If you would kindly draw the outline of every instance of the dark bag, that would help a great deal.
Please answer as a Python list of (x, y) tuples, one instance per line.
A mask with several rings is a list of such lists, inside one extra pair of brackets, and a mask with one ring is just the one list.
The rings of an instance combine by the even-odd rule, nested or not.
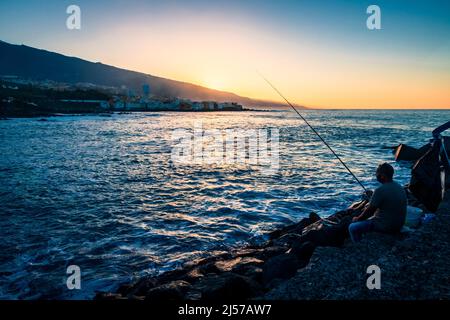
[(414, 196), (431, 212), (435, 212), (437, 209), (442, 199), (441, 170), (440, 156), (442, 143), (441, 144), (441, 139), (435, 139), (430, 150), (427, 151), (414, 165), (411, 174), (411, 178), (409, 186), (409, 189)]

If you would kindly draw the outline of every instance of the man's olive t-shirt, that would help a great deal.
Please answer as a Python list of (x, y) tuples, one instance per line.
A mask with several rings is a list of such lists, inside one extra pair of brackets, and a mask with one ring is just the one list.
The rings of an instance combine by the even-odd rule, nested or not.
[(401, 185), (393, 181), (393, 182), (384, 183), (380, 187), (376, 189), (369, 203), (377, 209), (374, 214), (374, 216), (370, 218), (375, 224), (375, 230), (382, 232), (398, 232), (402, 227), (405, 221), (407, 209), (407, 199), (405, 191)]

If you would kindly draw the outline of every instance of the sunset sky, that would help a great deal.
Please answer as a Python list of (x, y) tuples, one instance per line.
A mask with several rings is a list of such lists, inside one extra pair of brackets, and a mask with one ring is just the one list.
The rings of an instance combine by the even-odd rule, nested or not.
[[(393, 0), (359, 1), (257, 1), (249, 0), (233, 1), (195, 0), (173, 1), (80, 1), (51, 1), (0, 1), (0, 40), (27, 45), (177, 80), (185, 81), (258, 99), (281, 100), (259, 76), (257, 70), (264, 74), (293, 102), (311, 107), (330, 108), (450, 108), (450, 1)], [(366, 7), (375, 3), (381, 7), (382, 30), (367, 30), (366, 25)], [(71, 3), (81, 6), (81, 30), (68, 30), (65, 24), (67, 16), (66, 9)]]

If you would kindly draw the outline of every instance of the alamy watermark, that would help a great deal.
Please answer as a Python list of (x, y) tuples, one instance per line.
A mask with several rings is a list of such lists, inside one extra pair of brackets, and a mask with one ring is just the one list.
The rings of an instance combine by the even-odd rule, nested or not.
[(370, 14), (366, 21), (366, 25), (369, 30), (380, 30), (381, 28), (381, 10), (379, 6), (377, 5), (371, 5), (367, 7), (366, 14)]
[(72, 30), (80, 30), (81, 28), (81, 8), (77, 5), (72, 5), (74, 4), (67, 6), (66, 13), (69, 15), (66, 20), (66, 25), (67, 29)]
[[(81, 30), (81, 10), (80, 6), (74, 4), (70, 4), (66, 9), (66, 14), (70, 15), (66, 18), (66, 25), (67, 29), (72, 30)], [(366, 25), (369, 30), (381, 30), (381, 8), (377, 5), (372, 4), (367, 7), (366, 12), (369, 15), (366, 21)]]
[(371, 275), (366, 279), (366, 285), (369, 290), (377, 289), (377, 290), (381, 289), (381, 270), (379, 266), (375, 265), (371, 265), (367, 268), (366, 273)]
[(68, 276), (66, 281), (66, 285), (69, 290), (72, 290), (77, 289), (77, 290), (81, 289), (81, 270), (79, 266), (77, 265), (71, 265), (67, 267), (66, 272), (69, 276)]
[(173, 164), (177, 166), (186, 165), (254, 165), (264, 174), (271, 174), (276, 172), (279, 168), (279, 131), (277, 128), (263, 129), (223, 129), (225, 130), (212, 129), (204, 130), (203, 125), (201, 121), (196, 121), (192, 129), (175, 129), (172, 133), (172, 146), (171, 159)]

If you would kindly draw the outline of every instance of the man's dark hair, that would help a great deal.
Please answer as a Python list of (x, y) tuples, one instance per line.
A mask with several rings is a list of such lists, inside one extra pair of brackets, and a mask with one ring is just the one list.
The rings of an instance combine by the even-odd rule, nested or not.
[(383, 163), (379, 165), (377, 169), (377, 173), (385, 175), (388, 179), (392, 180), (393, 179), (394, 171), (393, 167), (389, 164), (387, 163)]

